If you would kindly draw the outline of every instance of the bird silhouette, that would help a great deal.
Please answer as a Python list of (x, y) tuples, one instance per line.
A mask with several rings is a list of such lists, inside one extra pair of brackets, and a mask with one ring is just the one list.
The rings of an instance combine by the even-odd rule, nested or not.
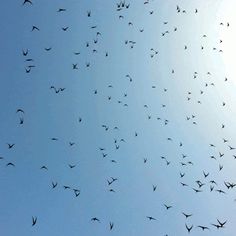
[(40, 30), (37, 26), (33, 25), (32, 28), (31, 32), (32, 31), (40, 31)]
[(37, 222), (37, 217), (32, 217), (32, 226), (36, 226), (35, 225)]
[(13, 144), (7, 143), (8, 147), (8, 149), (12, 149), (15, 145), (13, 142)]
[(114, 226), (114, 223), (112, 222), (109, 223), (110, 230), (112, 230)]
[(193, 225), (189, 226), (186, 224), (185, 223), (186, 230), (187, 228), (188, 233), (190, 233), (193, 227)]
[(23, 4), (22, 5), (28, 4), (33, 5), (33, 2), (30, 0), (24, 0)]
[(147, 217), (150, 221), (153, 220), (157, 220), (155, 218), (151, 216), (147, 216)]
[(202, 229), (203, 231), (206, 230), (210, 230), (208, 227), (200, 225), (197, 226), (197, 227)]
[(92, 219), (91, 217), (91, 221), (98, 222), (100, 223), (100, 221), (97, 217), (93, 217)]

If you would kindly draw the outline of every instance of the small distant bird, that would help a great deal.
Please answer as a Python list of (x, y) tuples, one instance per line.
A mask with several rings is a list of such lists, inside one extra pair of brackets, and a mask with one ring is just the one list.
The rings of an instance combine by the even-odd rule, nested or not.
[(192, 216), (192, 214), (187, 214), (183, 212), (182, 213), (186, 218), (187, 220), (187, 218)]
[(74, 69), (78, 69), (77, 64), (72, 64), (73, 68)]
[(49, 51), (53, 48), (51, 47), (47, 48), (44, 49), (47, 51)]
[(67, 31), (69, 27), (62, 27), (63, 32), (64, 31)]
[(65, 12), (66, 10), (67, 9), (61, 8), (59, 8), (57, 12)]
[(114, 223), (112, 222), (109, 223), (110, 229), (111, 230), (112, 230), (114, 226)]
[(24, 50), (26, 51), (22, 50), (22, 52), (23, 56), (27, 56), (28, 54), (28, 49)]
[(155, 185), (151, 186), (153, 187), (153, 192), (156, 191), (157, 186)]
[(16, 113), (20, 112), (24, 113), (24, 111), (23, 110), (19, 108), (20, 109), (17, 109)]
[(40, 169), (48, 170), (49, 169), (45, 166), (42, 166)]
[(207, 229), (208, 230), (210, 229), (208, 227), (199, 225), (200, 226), (196, 226), (202, 229), (203, 231)]
[(74, 192), (76, 197), (78, 197), (80, 194), (80, 190), (76, 189), (73, 189)]
[(185, 224), (186, 230), (187, 228), (188, 233), (190, 233), (193, 227), (193, 224), (190, 228), (187, 224)]
[(35, 225), (37, 221), (37, 217), (32, 217), (32, 226), (34, 226)]
[(69, 163), (69, 166), (71, 169), (77, 166), (75, 165), (70, 165)]
[(24, 0), (23, 4), (21, 5), (25, 5), (27, 3), (33, 5), (32, 1), (30, 0)]
[(227, 220), (223, 222), (220, 222), (217, 218), (218, 224), (219, 222), (220, 227), (224, 227), (224, 226), (227, 222)]
[(34, 30), (40, 31), (40, 30), (36, 25), (35, 27), (33, 24), (31, 32), (32, 31), (36, 31)]
[(165, 204), (163, 205), (165, 206), (167, 210), (173, 207), (171, 206), (169, 206)]
[(21, 116), (20, 120), (20, 124), (23, 124), (24, 122), (24, 120)]
[(11, 162), (10, 162), (5, 165), (7, 166), (11, 166), (15, 167), (15, 165)]
[(90, 219), (92, 220), (90, 221), (94, 221), (95, 223), (95, 221), (100, 223), (100, 220), (98, 218), (94, 217)]
[(52, 188), (54, 188), (58, 185), (56, 181), (56, 183), (52, 182)]
[(8, 147), (8, 149), (10, 149), (14, 147), (15, 145), (16, 144), (11, 144), (7, 143)]

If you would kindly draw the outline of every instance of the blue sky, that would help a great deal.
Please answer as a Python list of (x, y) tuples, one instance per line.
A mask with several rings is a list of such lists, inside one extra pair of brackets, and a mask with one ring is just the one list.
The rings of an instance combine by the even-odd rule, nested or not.
[[(0, 132), (0, 177), (1, 195), (0, 234), (8, 236), (21, 235), (58, 235), (95, 235), (133, 236), (154, 235), (189, 235), (185, 225), (193, 226), (190, 235), (234, 235), (236, 222), (235, 188), (227, 188), (225, 183), (236, 183), (234, 151), (228, 147), (236, 147), (235, 128), (236, 72), (234, 68), (235, 36), (234, 26), (236, 22), (233, 11), (236, 6), (233, 1), (155, 0), (151, 1), (136, 0), (124, 1), (130, 7), (117, 11), (117, 2), (97, 0), (89, 1), (38, 1), (22, 5), (23, 1), (5, 2), (1, 4), (1, 41)], [(224, 227), (217, 229), (211, 224), (218, 224), (217, 219), (222, 222), (227, 221)], [(37, 217), (37, 223), (32, 227), (32, 217)], [(186, 220), (182, 212), (193, 215)], [(200, 230), (199, 225), (209, 227), (204, 231)], [(81, 193), (76, 197), (73, 189), (77, 189)], [(113, 230), (109, 229), (109, 222), (114, 222)], [(152, 216), (157, 220), (149, 221), (146, 216)], [(28, 56), (23, 56), (22, 51), (28, 50)], [(168, 211), (164, 204), (173, 206)], [(31, 31), (33, 25), (40, 30)], [(30, 65), (36, 66), (26, 73)], [(112, 178), (118, 179), (108, 186)], [(101, 222), (90, 221), (95, 217)], [(77, 64), (78, 69), (73, 69), (73, 64)], [(204, 178), (203, 171), (210, 176)], [(61, 7), (67, 11), (58, 12)], [(8, 144), (15, 144), (10, 150)], [(180, 182), (189, 185), (184, 188)], [(193, 188), (203, 192), (195, 193)], [(69, 27), (64, 32), (61, 27)], [(180, 172), (186, 174), (181, 179)], [(196, 181), (204, 185), (200, 188)], [(58, 184), (52, 189), (52, 183)], [(91, 10), (91, 17), (86, 15)], [(153, 185), (158, 187), (153, 192)], [(65, 190), (63, 186), (71, 187)]]

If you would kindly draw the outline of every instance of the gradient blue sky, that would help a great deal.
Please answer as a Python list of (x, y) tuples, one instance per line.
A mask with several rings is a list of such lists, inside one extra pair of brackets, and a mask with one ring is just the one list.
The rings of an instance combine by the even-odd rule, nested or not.
[[(27, 4), (23, 6), (21, 1), (4, 1), (1, 5), (1, 27), (0, 131), (1, 135), (0, 146), (0, 187), (0, 235), (9, 236), (22, 235), (27, 236), (56, 235), (130, 236), (157, 235), (189, 235), (184, 225), (193, 226), (191, 235), (234, 236), (236, 229), (236, 196), (235, 189), (227, 189), (224, 182), (236, 183), (234, 150), (230, 150), (228, 145), (236, 148), (235, 125), (236, 80), (233, 57), (236, 48), (234, 44), (236, 20), (233, 16), (236, 5), (233, 0), (178, 0), (151, 0), (146, 5), (144, 0), (126, 1), (130, 8), (117, 11), (117, 1), (100, 0), (86, 1), (59, 1), (33, 0), (33, 5)], [(210, 224), (217, 224), (217, 219), (227, 222), (224, 228), (217, 229)], [(201, 193), (195, 193), (192, 188), (198, 189), (197, 180), (205, 184)], [(56, 94), (51, 86), (67, 89)], [(28, 65), (36, 65), (29, 73), (24, 72)], [(72, 188), (80, 189), (80, 195), (76, 198)], [(112, 177), (119, 179), (109, 186), (107, 182)], [(181, 212), (193, 214), (187, 221)], [(37, 223), (32, 228), (32, 216), (37, 217)], [(202, 231), (197, 225), (208, 226), (209, 230)], [(27, 56), (22, 56), (22, 49), (30, 51)], [(100, 218), (100, 223), (90, 221), (94, 217)], [(15, 143), (14, 148), (8, 149), (7, 143)], [(31, 31), (33, 25), (39, 27), (40, 31)], [(153, 216), (157, 221), (149, 221), (146, 216)], [(126, 40), (136, 42), (131, 49), (131, 43), (125, 44)], [(52, 189), (52, 182), (58, 182), (57, 188)], [(109, 230), (109, 222), (114, 222), (114, 228)], [(78, 70), (73, 70), (72, 65), (78, 63)], [(164, 204), (174, 206), (167, 211)], [(65, 8), (66, 12), (57, 12), (59, 8)], [(15, 111), (20, 108), (24, 110), (24, 114)], [(204, 179), (203, 170), (210, 175)], [(168, 166), (162, 156), (171, 162)], [(225, 194), (217, 193), (217, 189), (223, 190)], [(87, 17), (87, 11), (91, 11), (91, 17)], [(20, 118), (24, 118), (24, 123), (20, 125)], [(224, 165), (223, 169), (219, 172), (219, 165)], [(157, 185), (155, 193), (151, 185)], [(180, 182), (186, 183), (188, 187), (183, 187)], [(69, 26), (65, 32), (60, 28)], [(72, 170), (68, 165), (77, 165)], [(72, 189), (63, 190), (65, 185)], [(180, 172), (186, 174), (180, 179)], [(45, 165), (49, 170), (40, 169)], [(72, 147), (68, 142), (76, 142)], [(7, 166), (11, 161), (15, 166)], [(210, 192), (210, 186), (214, 186), (214, 190)], [(211, 184), (213, 179), (218, 185)], [(178, 14), (177, 4), (181, 10)], [(131, 83), (126, 74), (132, 78)], [(44, 49), (51, 47), (50, 52)], [(153, 54), (152, 48), (158, 52)], [(107, 132), (103, 126), (109, 127)], [(229, 140), (225, 144), (223, 138)], [(73, 53), (80, 52), (80, 56)]]

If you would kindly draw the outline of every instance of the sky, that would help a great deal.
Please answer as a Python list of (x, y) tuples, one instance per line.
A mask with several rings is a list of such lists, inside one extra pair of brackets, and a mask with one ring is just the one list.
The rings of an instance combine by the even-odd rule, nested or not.
[[(153, 235), (168, 236), (182, 235), (235, 236), (236, 215), (236, 195), (234, 183), (236, 183), (236, 144), (235, 129), (236, 77), (235, 61), (236, 19), (234, 15), (236, 4), (235, 0), (126, 0), (123, 8), (120, 1), (96, 0), (87, 1), (69, 0), (42, 1), (32, 0), (32, 4), (24, 1), (4, 1), (1, 5), (1, 27), (0, 114), (0, 235), (9, 236), (21, 235), (28, 236), (54, 235), (133, 236)], [(220, 226), (218, 220), (226, 224), (218, 229), (213, 224)], [(183, 213), (192, 215), (186, 219)], [(32, 217), (37, 221), (32, 226)], [(204, 231), (199, 226), (207, 227)], [(32, 31), (33, 26), (39, 28)], [(10, 149), (8, 144), (14, 144)]]

